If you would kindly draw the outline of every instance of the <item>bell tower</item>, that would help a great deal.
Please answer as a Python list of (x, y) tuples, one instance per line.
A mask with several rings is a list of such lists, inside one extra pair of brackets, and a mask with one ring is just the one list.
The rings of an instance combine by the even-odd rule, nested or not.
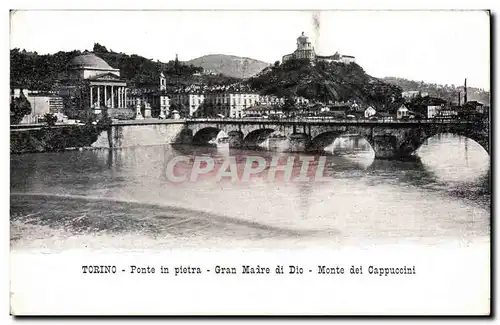
[(468, 100), (467, 99), (467, 78), (465, 78), (464, 85), (464, 104), (466, 104)]
[(165, 76), (163, 72), (161, 72), (160, 74), (159, 83), (160, 81), (159, 88), (161, 90), (166, 90), (166, 80)]

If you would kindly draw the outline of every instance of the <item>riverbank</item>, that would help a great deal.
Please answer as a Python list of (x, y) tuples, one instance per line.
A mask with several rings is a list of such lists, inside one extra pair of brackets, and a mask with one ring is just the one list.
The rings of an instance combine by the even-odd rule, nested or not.
[(100, 133), (103, 132), (103, 127), (96, 125), (69, 125), (64, 127), (58, 126), (49, 127), (45, 126), (36, 128), (11, 130), (10, 135), (10, 153), (15, 154), (49, 152), (54, 152), (89, 147), (97, 140)]

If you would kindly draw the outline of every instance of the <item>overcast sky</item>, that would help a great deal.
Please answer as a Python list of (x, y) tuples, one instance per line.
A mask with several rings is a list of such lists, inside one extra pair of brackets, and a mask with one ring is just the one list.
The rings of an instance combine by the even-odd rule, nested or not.
[(35, 51), (41, 54), (63, 51), (92, 49), (94, 42), (99, 43), (114, 51), (140, 55), (165, 62), (174, 58), (177, 52), (180, 60), (185, 61), (207, 54), (229, 54), (248, 57), (272, 63), (295, 49), (297, 38), (303, 30), (310, 38), (318, 54), (326, 55), (338, 52), (342, 54), (353, 55), (366, 72), (375, 77), (393, 76), (436, 83), (461, 85), (467, 76), (469, 85), (489, 89), (490, 41), (489, 16), (484, 11), (320, 11), (319, 16), (319, 32), (315, 32), (312, 16), (319, 13), (308, 11), (17, 11), (11, 15), (11, 47)]

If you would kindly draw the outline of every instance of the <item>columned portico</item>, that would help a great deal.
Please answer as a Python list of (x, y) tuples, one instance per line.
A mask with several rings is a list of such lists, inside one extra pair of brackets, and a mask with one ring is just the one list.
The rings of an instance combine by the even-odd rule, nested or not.
[[(120, 70), (112, 67), (101, 58), (92, 53), (86, 53), (76, 57), (71, 60), (67, 74), (67, 78), (64, 81), (66, 90), (64, 96), (71, 98), (71, 108), (83, 111), (90, 109), (97, 114), (101, 113), (101, 110), (105, 108), (112, 109), (123, 109), (127, 107), (127, 102), (126, 81), (120, 77)], [(122, 111), (117, 112), (109, 111), (110, 115), (117, 114), (127, 114)], [(74, 117), (79, 117), (80, 113), (76, 112)], [(131, 112), (134, 112), (132, 107)]]
[[(115, 109), (126, 108), (127, 98), (127, 90), (124, 83), (106, 83), (94, 81), (91, 81), (89, 87), (90, 104), (91, 108), (96, 109), (101, 109), (105, 107)], [(105, 95), (101, 97), (101, 91)]]

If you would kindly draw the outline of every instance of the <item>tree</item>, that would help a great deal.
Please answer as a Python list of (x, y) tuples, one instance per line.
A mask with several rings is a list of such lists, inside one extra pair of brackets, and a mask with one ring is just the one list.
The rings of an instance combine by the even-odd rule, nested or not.
[(112, 120), (108, 113), (107, 107), (106, 109), (101, 110), (101, 116), (97, 123), (98, 128), (102, 130), (106, 130), (110, 128), (112, 124)]
[(45, 122), (48, 126), (54, 126), (56, 124), (57, 120), (57, 116), (51, 113), (46, 113), (43, 118)]
[(98, 53), (108, 53), (108, 51), (106, 47), (101, 45), (98, 43), (94, 43), (93, 52)]
[(13, 99), (10, 104), (10, 123), (13, 124), (19, 124), (25, 115), (30, 114), (32, 110), (31, 105), (27, 99), (24, 95), (21, 88), (20, 97), (16, 98)]
[(296, 105), (294, 98), (290, 95), (286, 97), (284, 102), (281, 107), (282, 111), (287, 115), (289, 115), (295, 111), (296, 111), (297, 108)]

